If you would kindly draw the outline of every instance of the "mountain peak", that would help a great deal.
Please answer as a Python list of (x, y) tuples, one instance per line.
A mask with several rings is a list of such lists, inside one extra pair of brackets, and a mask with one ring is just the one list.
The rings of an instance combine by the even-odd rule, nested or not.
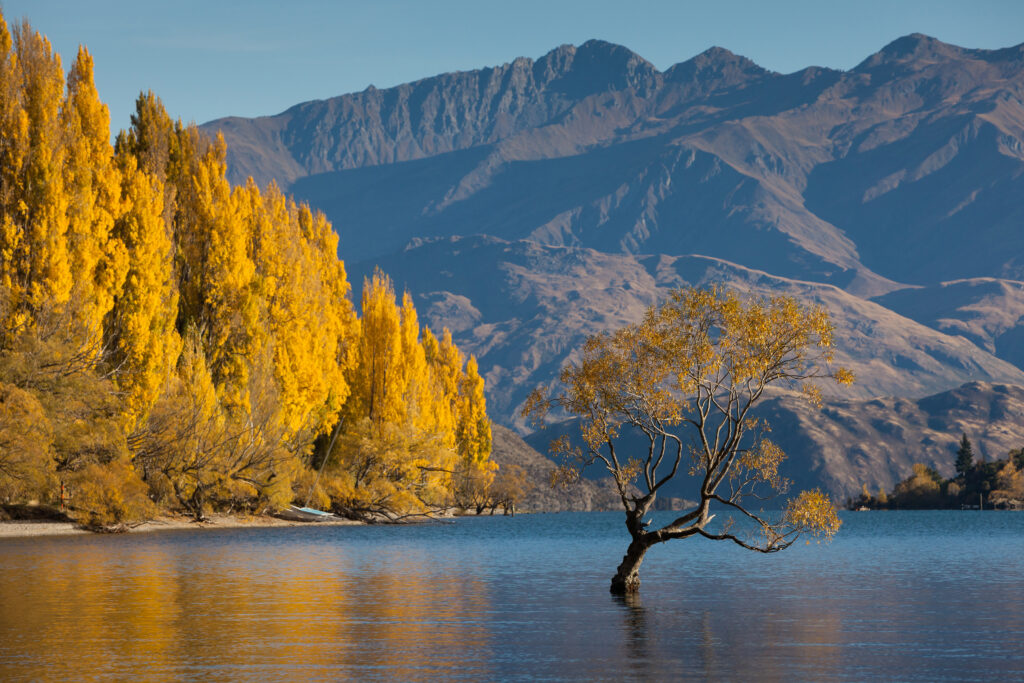
[(737, 59), (748, 61), (752, 61), (744, 57), (737, 55), (726, 48), (716, 45), (708, 48), (691, 59), (698, 61), (709, 62), (724, 62), (733, 61)]
[(869, 57), (856, 67), (854, 71), (869, 69), (888, 64), (905, 64), (913, 62), (927, 62), (944, 61), (961, 57), (965, 51), (960, 47), (943, 42), (933, 37), (920, 33), (913, 33), (894, 40)]
[(549, 79), (556, 82), (562, 91), (575, 96), (583, 96), (597, 92), (630, 88), (642, 89), (652, 84), (658, 72), (652, 64), (626, 47), (598, 39), (590, 39), (579, 46), (563, 45), (549, 52), (538, 60), (535, 68)]
[(665, 73), (666, 82), (692, 82), (708, 90), (736, 85), (762, 77), (769, 72), (748, 58), (734, 53), (727, 49), (717, 46), (712, 46), (694, 57), (671, 67)]

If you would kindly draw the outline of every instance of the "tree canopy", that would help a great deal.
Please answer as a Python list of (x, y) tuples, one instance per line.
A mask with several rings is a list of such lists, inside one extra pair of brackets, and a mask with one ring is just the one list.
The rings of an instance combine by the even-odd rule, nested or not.
[[(832, 329), (827, 313), (820, 307), (806, 306), (789, 297), (745, 298), (720, 288), (675, 290), (664, 304), (650, 308), (641, 322), (588, 339), (578, 361), (565, 366), (555, 392), (535, 391), (523, 412), (541, 422), (553, 408), (578, 418), (583, 446), (573, 447), (566, 438), (555, 442), (552, 448), (564, 463), (559, 475), (562, 480), (574, 480), (584, 468), (597, 462), (611, 473), (618, 488), (631, 541), (610, 587), (615, 594), (639, 590), (639, 567), (647, 550), (658, 543), (695, 536), (733, 542), (745, 548), (768, 553), (785, 549), (803, 532), (831, 537), (840, 525), (833, 502), (818, 490), (802, 492), (788, 501), (779, 515), (765, 514), (747, 503), (787, 491), (788, 483), (779, 471), (785, 453), (767, 438), (768, 425), (750, 412), (771, 385), (786, 385), (819, 402), (820, 391), (813, 381), (823, 377), (845, 385), (854, 379), (848, 370), (832, 367)], [(683, 472), (694, 476), (696, 506), (660, 528), (651, 528), (648, 515), (660, 490)], [(626, 428), (642, 435), (645, 450), (620, 452), (618, 438)], [(727, 513), (732, 518), (712, 524), (715, 510)]]
[[(67, 484), (73, 513), (90, 525), (121, 524), (153, 513), (154, 505), (202, 517), (211, 509), (270, 510), (311, 496), (342, 514), (400, 516), (455, 506), (459, 482), (473, 471), (475, 481), (493, 475), (483, 382), (475, 359), (457, 349), (446, 329), (439, 339), (419, 323), (411, 297), (406, 293), (399, 304), (388, 276), (380, 272), (364, 284), (361, 311), (356, 311), (335, 231), (322, 214), (284, 195), (275, 183), (230, 185), (223, 138), (209, 139), (193, 125), (171, 119), (154, 93), (140, 94), (129, 127), (110, 144), (108, 111), (97, 95), (90, 52), (80, 48), (66, 75), (48, 40), (24, 22), (10, 30), (0, 14), (0, 503), (34, 499), (57, 502), (61, 484)], [(319, 480), (312, 469), (326, 463), (325, 476)]]

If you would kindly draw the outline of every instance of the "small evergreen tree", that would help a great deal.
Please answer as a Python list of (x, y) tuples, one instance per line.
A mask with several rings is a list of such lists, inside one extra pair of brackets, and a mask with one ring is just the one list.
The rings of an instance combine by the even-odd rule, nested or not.
[(955, 466), (958, 477), (962, 478), (966, 478), (967, 473), (973, 468), (973, 463), (974, 457), (972, 445), (966, 434), (967, 433), (963, 433), (959, 446)]

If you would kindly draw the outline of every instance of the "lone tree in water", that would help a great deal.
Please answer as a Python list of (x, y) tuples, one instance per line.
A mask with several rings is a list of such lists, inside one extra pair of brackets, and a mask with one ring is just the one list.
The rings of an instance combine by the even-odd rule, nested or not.
[[(658, 543), (695, 536), (731, 541), (747, 549), (768, 553), (785, 549), (804, 531), (830, 538), (841, 525), (832, 501), (819, 490), (806, 491), (789, 500), (781, 513), (771, 516), (754, 509), (747, 500), (763, 501), (767, 495), (785, 492), (789, 483), (778, 474), (785, 454), (764, 436), (768, 424), (753, 418), (750, 411), (771, 384), (798, 386), (812, 402), (820, 402), (820, 392), (809, 380), (826, 377), (846, 385), (854, 380), (846, 369), (829, 370), (833, 329), (823, 308), (803, 306), (791, 297), (740, 300), (734, 293), (714, 288), (676, 290), (662, 306), (649, 308), (642, 322), (587, 339), (579, 362), (566, 366), (560, 374), (561, 389), (549, 394), (537, 389), (522, 411), (540, 423), (553, 407), (579, 417), (583, 448), (573, 448), (565, 438), (554, 441), (553, 449), (565, 462), (557, 474), (564, 480), (573, 481), (588, 464), (601, 463), (613, 475), (625, 512), (631, 543), (611, 583), (611, 593), (628, 594), (639, 590), (639, 568), (647, 550)], [(660, 490), (681, 472), (694, 475), (696, 506), (661, 528), (651, 529), (647, 516)], [(629, 453), (618, 453), (615, 442), (624, 427), (643, 435), (646, 449)], [(710, 526), (713, 508), (739, 517)]]

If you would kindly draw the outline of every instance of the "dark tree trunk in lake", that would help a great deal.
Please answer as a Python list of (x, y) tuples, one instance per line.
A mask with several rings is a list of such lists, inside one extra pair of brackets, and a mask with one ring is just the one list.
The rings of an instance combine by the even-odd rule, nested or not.
[(628, 548), (624, 557), (611, 581), (610, 592), (617, 595), (625, 595), (638, 592), (640, 587), (639, 568), (647, 550), (650, 546), (644, 541), (643, 537), (634, 537)]

